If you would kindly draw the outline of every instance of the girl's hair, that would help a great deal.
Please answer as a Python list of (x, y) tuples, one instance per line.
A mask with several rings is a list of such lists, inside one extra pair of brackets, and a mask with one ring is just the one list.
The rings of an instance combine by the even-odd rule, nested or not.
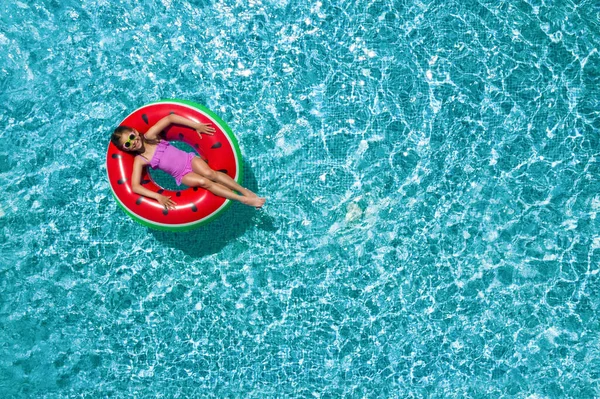
[(115, 146), (121, 150), (123, 150), (123, 147), (120, 141), (121, 137), (125, 134), (129, 133), (133, 131), (133, 129), (127, 126), (121, 126), (117, 127), (114, 131), (111, 137), (111, 141)]
[[(115, 129), (111, 137), (111, 141), (115, 146), (121, 150), (125, 150), (124, 149), (120, 141), (122, 136), (129, 133), (134, 132), (132, 128), (127, 126), (121, 125)], [(156, 144), (160, 143), (160, 138), (155, 139), (151, 140), (150, 139), (146, 139), (144, 135), (140, 135), (143, 143)]]

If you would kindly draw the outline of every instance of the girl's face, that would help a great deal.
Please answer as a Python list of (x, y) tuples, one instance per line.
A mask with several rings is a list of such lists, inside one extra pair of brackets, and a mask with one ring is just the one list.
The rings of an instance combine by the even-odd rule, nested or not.
[(138, 131), (134, 129), (129, 133), (122, 134), (120, 141), (122, 148), (126, 151), (137, 151), (143, 146), (140, 135)]

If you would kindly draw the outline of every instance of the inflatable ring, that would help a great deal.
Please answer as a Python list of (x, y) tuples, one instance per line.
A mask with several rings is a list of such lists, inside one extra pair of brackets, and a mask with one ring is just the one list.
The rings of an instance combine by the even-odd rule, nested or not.
[[(175, 231), (186, 231), (210, 222), (223, 213), (232, 201), (214, 195), (203, 188), (189, 188), (177, 191), (164, 189), (153, 180), (146, 166), (142, 174), (141, 183), (146, 188), (172, 198), (177, 204), (175, 209), (167, 210), (155, 200), (133, 192), (131, 185), (134, 155), (120, 150), (110, 142), (107, 153), (106, 166), (109, 184), (117, 203), (131, 218), (145, 226), (160, 230)], [(143, 134), (163, 117), (174, 114), (202, 123), (211, 123), (215, 129), (214, 136), (202, 135), (202, 139), (194, 129), (179, 125), (171, 125), (163, 131), (167, 140), (184, 142), (191, 146), (209, 165), (212, 169), (225, 173), (239, 183), (242, 179), (241, 153), (237, 142), (230, 128), (217, 116), (207, 108), (189, 101), (177, 100), (165, 100), (143, 106), (130, 114), (119, 124), (134, 128)]]

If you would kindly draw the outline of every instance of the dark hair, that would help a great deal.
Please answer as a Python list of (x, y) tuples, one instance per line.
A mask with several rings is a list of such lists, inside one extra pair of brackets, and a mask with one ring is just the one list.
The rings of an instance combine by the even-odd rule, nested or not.
[(123, 150), (124, 149), (120, 141), (121, 137), (125, 134), (129, 133), (133, 131), (133, 129), (127, 126), (122, 125), (116, 128), (111, 136), (111, 141), (115, 146), (121, 150)]
[[(111, 136), (111, 141), (115, 146), (121, 150), (125, 150), (124, 149), (120, 141), (123, 135), (133, 132), (133, 128), (128, 126), (122, 125), (115, 129)], [(155, 140), (146, 139), (144, 135), (139, 135), (143, 143), (156, 144), (160, 143), (160, 139), (153, 139)]]

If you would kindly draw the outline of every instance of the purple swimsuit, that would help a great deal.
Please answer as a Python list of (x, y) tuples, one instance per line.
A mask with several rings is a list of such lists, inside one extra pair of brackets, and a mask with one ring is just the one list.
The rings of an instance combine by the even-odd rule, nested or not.
[(181, 185), (181, 181), (184, 176), (192, 171), (192, 160), (196, 155), (192, 153), (188, 153), (170, 145), (166, 140), (161, 140), (157, 146), (156, 150), (150, 162), (150, 167), (154, 169), (159, 169), (164, 171), (171, 175), (175, 178), (177, 185)]

